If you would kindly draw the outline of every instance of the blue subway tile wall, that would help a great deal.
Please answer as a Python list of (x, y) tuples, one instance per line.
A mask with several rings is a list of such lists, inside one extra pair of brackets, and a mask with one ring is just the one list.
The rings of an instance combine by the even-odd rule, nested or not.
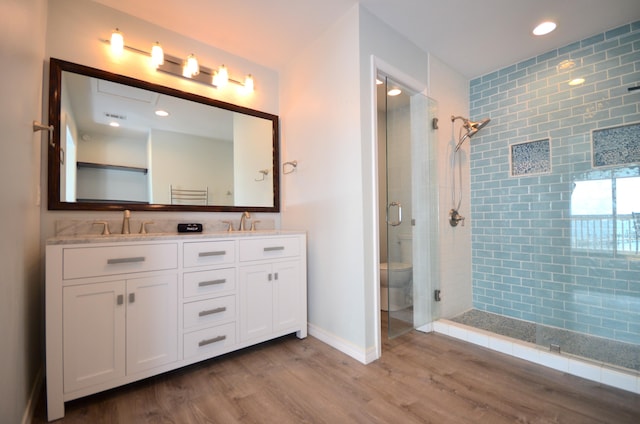
[[(631, 91), (627, 89), (640, 84), (640, 22), (634, 22), (568, 45), (474, 79), (470, 83), (470, 115), (475, 121), (490, 116), (491, 123), (473, 138), (470, 155), (473, 299), (475, 308), (504, 315), (640, 345), (640, 255), (635, 252), (632, 227), (620, 228), (618, 221), (597, 231), (597, 237), (612, 236), (616, 242), (596, 246), (592, 234), (585, 244), (579, 245), (580, 230), (574, 191), (584, 181), (640, 176), (640, 165), (637, 158), (607, 159), (602, 163), (597, 158), (599, 146), (609, 147), (618, 142), (630, 147), (637, 146), (637, 136), (628, 134), (640, 121), (640, 90)], [(528, 143), (536, 143), (537, 152), (517, 152)], [(515, 162), (528, 170), (514, 172), (511, 154), (516, 151)], [(592, 134), (605, 140), (592, 150)], [(550, 162), (526, 167), (544, 155)], [(569, 86), (569, 80), (584, 77), (584, 84)], [(626, 128), (615, 133), (610, 128)], [(557, 66), (567, 60), (565, 68)], [(610, 213), (604, 221), (612, 221)]]

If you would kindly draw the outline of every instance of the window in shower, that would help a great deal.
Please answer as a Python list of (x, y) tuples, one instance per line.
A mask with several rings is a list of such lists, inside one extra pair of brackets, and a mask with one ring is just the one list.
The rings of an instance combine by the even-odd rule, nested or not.
[(638, 254), (639, 223), (635, 221), (634, 213), (640, 213), (640, 173), (638, 167), (627, 167), (618, 169), (605, 171), (594, 171), (575, 181), (571, 195), (571, 238), (572, 248), (589, 251), (599, 251), (617, 254)]

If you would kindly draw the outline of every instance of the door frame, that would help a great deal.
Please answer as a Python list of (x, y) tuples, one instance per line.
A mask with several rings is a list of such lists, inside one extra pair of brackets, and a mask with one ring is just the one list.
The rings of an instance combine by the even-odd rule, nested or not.
[(373, 280), (369, 283), (374, 285), (372, 291), (373, 295), (373, 311), (370, 325), (374, 330), (375, 358), (380, 358), (382, 354), (381, 316), (380, 305), (380, 234), (379, 227), (380, 217), (378, 211), (378, 206), (380, 201), (378, 192), (379, 188), (378, 179), (379, 170), (378, 165), (378, 136), (377, 113), (377, 87), (375, 83), (378, 73), (381, 72), (410, 89), (425, 96), (429, 97), (428, 86), (405, 73), (393, 65), (374, 55), (371, 55), (370, 68), (370, 87), (372, 100), (370, 105), (371, 121), (371, 134), (370, 145), (372, 153), (371, 158), (371, 168), (373, 172), (370, 198), (373, 200), (373, 204), (369, 205), (369, 210), (373, 210), (372, 229), (373, 239), (375, 243), (369, 263), (373, 264)]

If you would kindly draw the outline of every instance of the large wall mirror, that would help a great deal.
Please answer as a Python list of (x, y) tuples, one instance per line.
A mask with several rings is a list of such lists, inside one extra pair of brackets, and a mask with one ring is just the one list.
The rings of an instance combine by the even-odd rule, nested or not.
[(52, 58), (50, 64), (49, 123), (54, 125), (53, 142), (49, 147), (48, 208), (54, 210), (103, 210), (210, 211), (214, 212), (233, 211), (279, 212), (279, 188), (278, 117), (273, 115), (100, 70)]

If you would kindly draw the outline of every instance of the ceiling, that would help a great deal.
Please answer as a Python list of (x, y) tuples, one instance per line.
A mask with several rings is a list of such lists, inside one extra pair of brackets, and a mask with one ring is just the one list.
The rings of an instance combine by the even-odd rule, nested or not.
[[(431, 53), (468, 78), (476, 77), (630, 22), (640, 20), (640, 0), (380, 0), (360, 0), (364, 7), (425, 51)], [(306, 45), (311, 42), (355, 4), (358, 0), (239, 0), (227, 1), (193, 0), (186, 2), (181, 0), (94, 0), (103, 4), (205, 43), (209, 44), (273, 69), (280, 69)], [(554, 19), (558, 24), (556, 31), (544, 37), (534, 37), (530, 32), (536, 24), (547, 19)]]

